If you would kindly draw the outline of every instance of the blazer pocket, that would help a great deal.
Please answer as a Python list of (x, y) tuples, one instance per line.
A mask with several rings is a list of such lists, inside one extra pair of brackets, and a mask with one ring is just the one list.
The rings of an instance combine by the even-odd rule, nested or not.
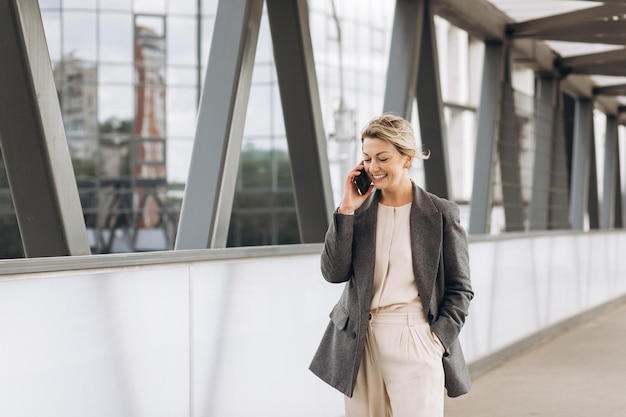
[(344, 330), (347, 326), (349, 318), (349, 314), (344, 307), (340, 304), (336, 304), (329, 316), (331, 320), (334, 324), (338, 330)]

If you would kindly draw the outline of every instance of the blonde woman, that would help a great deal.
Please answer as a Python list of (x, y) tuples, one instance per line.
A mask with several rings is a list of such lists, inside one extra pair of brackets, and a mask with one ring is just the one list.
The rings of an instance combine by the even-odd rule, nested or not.
[[(327, 231), (321, 259), (322, 276), (331, 283), (345, 283), (343, 294), (330, 314), (330, 322), (309, 368), (318, 376), (344, 394), (346, 417), (443, 417), (444, 394), (454, 397), (469, 392), (470, 378), (458, 338), (472, 298), (466, 235), (459, 222), (459, 209), (455, 204), (424, 191), (411, 180), (409, 170), (414, 158), (428, 159), (428, 155), (418, 152), (412, 128), (407, 120), (391, 114), (384, 114), (368, 122), (361, 134), (363, 161), (346, 176), (342, 202), (334, 213), (332, 223)], [(367, 174), (372, 182), (369, 189), (359, 192), (355, 183), (356, 177)]]

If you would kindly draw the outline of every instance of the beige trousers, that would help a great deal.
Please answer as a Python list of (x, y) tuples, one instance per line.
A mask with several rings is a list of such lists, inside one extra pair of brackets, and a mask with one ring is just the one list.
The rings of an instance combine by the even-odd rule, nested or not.
[(441, 343), (432, 333), (429, 325), (421, 313), (392, 313), (371, 313), (364, 352), (358, 373), (353, 398), (345, 396), (345, 405), (346, 417), (442, 417), (444, 405), (444, 374), (442, 360), (444, 349)]

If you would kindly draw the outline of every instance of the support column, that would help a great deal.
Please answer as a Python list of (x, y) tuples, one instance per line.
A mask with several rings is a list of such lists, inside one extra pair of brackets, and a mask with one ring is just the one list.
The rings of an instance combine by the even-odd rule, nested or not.
[(500, 109), (499, 100), (501, 96), (502, 76), (504, 66), (505, 48), (501, 42), (485, 42), (485, 49), (480, 99), (474, 167), (473, 188), (470, 207), (469, 234), (483, 234), (489, 232), (489, 222), (492, 200), (492, 170), (496, 136), (496, 128), (499, 118)]
[(443, 118), (443, 105), (441, 94), (435, 31), (433, 16), (429, 0), (397, 0), (394, 21), (383, 112), (392, 112), (410, 120), (413, 101), (417, 98), (418, 111), (420, 122), (420, 131), (423, 145), (431, 154), (431, 158), (424, 162), (426, 189), (442, 198), (450, 198), (448, 159), (445, 138), (445, 124)]
[(548, 218), (551, 182), (553, 137), (555, 130), (555, 97), (558, 93), (558, 80), (552, 76), (540, 76), (536, 78), (535, 93), (535, 110), (534, 119), (535, 147), (533, 171), (532, 192), (529, 210), (529, 230), (548, 230)]
[(446, 128), (443, 113), (443, 106), (436, 40), (436, 33), (430, 0), (423, 0), (425, 6), (422, 38), (418, 68), (417, 88), (416, 93), (422, 143), (430, 152), (431, 156), (424, 164), (426, 189), (442, 198), (451, 199), (446, 133)]
[(593, 115), (593, 102), (592, 105), (591, 127), (590, 132), (589, 157), (589, 180), (588, 200), (587, 205), (588, 209), (589, 227), (591, 230), (600, 229), (600, 209), (598, 193), (598, 186), (597, 163), (594, 122)]
[(308, 7), (306, 0), (283, 1), (277, 0), (267, 0), (267, 8), (274, 49), (274, 54), (285, 124), (296, 205), (302, 243), (312, 243), (323, 242), (333, 209), (332, 189), (324, 129), (309, 28)]
[(425, 0), (396, 0), (395, 12), (392, 33), (391, 45), (389, 55), (383, 112), (392, 112), (406, 119), (410, 119), (412, 107), (416, 92), (417, 86), (418, 68), (421, 51), (425, 9)]
[(0, 5), (0, 139), (9, 184), (26, 257), (74, 255), (89, 255), (90, 251), (84, 219), (66, 137), (39, 8), (37, 0), (1, 0)]
[(583, 230), (585, 225), (585, 215), (587, 211), (589, 188), (589, 172), (590, 168), (589, 159), (591, 142), (592, 116), (593, 106), (591, 100), (584, 98), (576, 99), (575, 113), (571, 176), (570, 199), (570, 220), (571, 228), (575, 230)]
[(606, 131), (604, 155), (603, 189), (601, 223), (603, 229), (610, 229), (616, 227), (617, 216), (622, 214), (620, 212), (621, 206), (617, 204), (620, 201), (621, 193), (616, 185), (620, 182), (619, 162), (618, 129), (617, 118), (613, 115), (606, 115)]
[(218, 5), (212, 42), (197, 118), (192, 156), (181, 211), (175, 249), (224, 248), (226, 244), (233, 202), (246, 113), (248, 104), (254, 61), (264, 0), (221, 0)]
[(568, 162), (568, 153), (566, 143), (565, 115), (566, 111), (563, 104), (563, 94), (559, 91), (556, 101), (556, 105), (553, 129), (551, 165), (550, 180), (549, 206), (548, 213), (548, 229), (570, 229), (569, 217), (569, 213), (570, 201), (569, 203), (570, 190)]
[(525, 211), (522, 193), (522, 188), (520, 168), (520, 155), (521, 151), (517, 116), (515, 112), (514, 93), (511, 83), (508, 50), (505, 49), (504, 60), (504, 70), (502, 88), (502, 95), (498, 136), (498, 150), (500, 173), (502, 184), (502, 194), (505, 217), (506, 232), (525, 230)]

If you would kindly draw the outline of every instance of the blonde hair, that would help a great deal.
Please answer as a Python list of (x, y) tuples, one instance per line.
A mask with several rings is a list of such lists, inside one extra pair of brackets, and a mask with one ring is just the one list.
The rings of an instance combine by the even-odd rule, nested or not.
[(361, 141), (363, 142), (364, 138), (374, 138), (383, 140), (389, 143), (395, 147), (401, 155), (407, 156), (412, 158), (415, 157), (427, 160), (430, 156), (430, 152), (418, 151), (412, 126), (407, 120), (392, 113), (385, 113), (370, 120), (361, 132)]

